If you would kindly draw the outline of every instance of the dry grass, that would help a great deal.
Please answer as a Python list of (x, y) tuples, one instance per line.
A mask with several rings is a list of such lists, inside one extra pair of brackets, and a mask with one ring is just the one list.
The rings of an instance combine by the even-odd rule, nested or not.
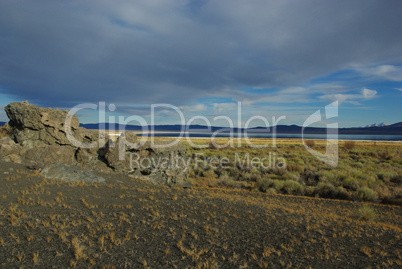
[(358, 210), (358, 218), (364, 221), (370, 221), (375, 219), (376, 218), (376, 214), (374, 209), (371, 207), (367, 205), (362, 205)]
[(344, 147), (350, 150), (354, 148), (356, 146), (356, 142), (354, 141), (344, 141)]
[[(295, 175), (305, 171), (301, 146), (285, 142), (277, 146), (292, 158), (301, 157), (288, 172), (274, 171), (261, 178), (253, 178), (254, 170), (241, 175), (250, 178), (242, 187), (237, 180), (231, 186), (219, 183), (232, 178), (234, 171), (214, 171), (206, 173), (206, 177), (194, 178), (194, 185), (207, 178), (218, 183), (214, 185), (207, 182), (191, 189), (170, 188), (119, 175), (102, 175), (109, 180), (108, 184), (72, 184), (54, 180), (47, 180), (22, 166), (15, 165), (13, 174), (3, 174), (9, 166), (0, 166), (0, 267), (7, 268), (52, 266), (56, 267), (99, 268), (248, 268), (319, 267), (340, 268), (355, 267), (390, 268), (397, 267), (402, 259), (402, 254), (400, 250), (402, 214), (399, 206), (371, 204), (363, 211), (361, 202), (343, 201), (314, 198), (314, 189), (322, 188), (319, 197), (325, 193), (342, 192), (335, 183), (348, 181), (347, 176), (342, 177), (341, 170), (309, 170), (312, 179), (319, 178), (322, 184), (312, 186), (304, 185)], [(355, 157), (351, 165), (357, 165), (357, 159), (366, 156), (359, 142), (354, 148), (342, 154), (343, 161)], [(386, 186), (397, 185), (395, 175), (383, 173), (381, 187), (392, 193), (395, 189)], [(388, 158), (385, 150), (390, 146), (378, 144), (370, 152), (370, 145), (366, 143), (368, 154), (383, 152), (374, 158)], [(364, 180), (358, 180), (357, 184), (365, 182), (367, 187), (374, 190), (376, 179), (368, 179), (369, 174), (363, 174)], [(205, 149), (206, 154), (229, 154), (233, 149)], [(240, 151), (250, 152), (257, 156), (263, 151), (242, 147)], [(294, 195), (278, 195), (271, 191), (276, 186), (279, 192), (290, 193)], [(301, 189), (312, 197), (295, 197)], [(266, 194), (257, 189), (257, 182), (265, 187)], [(389, 151), (392, 155), (399, 150), (394, 147)], [(324, 146), (318, 140), (315, 147)], [(356, 174), (362, 167), (351, 171)], [(366, 186), (358, 185), (355, 191)], [(387, 162), (394, 163), (393, 156)], [(319, 169), (324, 167), (314, 163)], [(375, 217), (370, 213), (370, 209), (375, 213)]]

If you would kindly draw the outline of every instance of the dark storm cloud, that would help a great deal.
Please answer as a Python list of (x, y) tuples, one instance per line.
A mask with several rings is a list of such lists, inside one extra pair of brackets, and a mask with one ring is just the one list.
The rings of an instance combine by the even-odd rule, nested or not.
[(50, 106), (69, 106), (84, 102), (96, 102), (102, 100), (110, 102), (154, 103), (159, 102), (183, 105), (199, 97), (212, 95), (217, 96), (221, 90), (226, 96), (228, 89), (236, 90), (253, 87), (288, 87), (354, 65), (371, 65), (388, 61), (401, 55), (402, 3), (397, 1), (188, 1), (0, 1), (0, 86), (9, 94)]

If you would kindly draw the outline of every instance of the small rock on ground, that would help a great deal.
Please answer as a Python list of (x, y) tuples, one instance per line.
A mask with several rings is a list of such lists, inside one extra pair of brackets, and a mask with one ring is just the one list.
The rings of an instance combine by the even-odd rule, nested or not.
[(91, 172), (83, 170), (75, 166), (67, 164), (62, 164), (58, 163), (60, 164), (55, 164), (50, 166), (43, 169), (42, 174), (47, 178), (52, 178), (61, 180), (69, 182), (76, 182), (93, 183), (97, 182), (101, 183), (105, 183), (107, 181), (103, 178), (98, 176)]

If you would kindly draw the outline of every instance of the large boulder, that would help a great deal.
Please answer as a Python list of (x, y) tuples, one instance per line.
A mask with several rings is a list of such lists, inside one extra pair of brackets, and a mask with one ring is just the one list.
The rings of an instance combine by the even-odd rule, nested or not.
[(31, 166), (36, 168), (41, 169), (49, 165), (58, 163), (71, 164), (76, 164), (75, 157), (75, 148), (67, 146), (48, 145), (46, 146), (38, 147), (26, 150), (25, 155), (25, 159), (30, 162)]
[(170, 186), (184, 184), (187, 178), (188, 171), (185, 160), (186, 150), (184, 146), (181, 142), (175, 141), (136, 143), (121, 135), (115, 142), (110, 141), (107, 145), (104, 157), (107, 164), (117, 172), (122, 173), (127, 173), (153, 182)]
[(4, 137), (0, 139), (0, 154), (3, 158), (5, 161), (17, 163), (22, 163), (23, 161), (23, 156), (25, 155), (26, 149), (20, 145), (16, 143), (9, 137)]
[[(79, 121), (76, 115), (69, 115), (69, 112), (56, 109), (38, 107), (26, 102), (11, 103), (4, 108), (10, 120), (6, 127), (11, 137), (2, 139), (0, 143), (0, 153), (7, 161), (27, 163), (31, 167), (42, 171), (48, 176), (54, 176), (48, 174), (54, 167), (60, 175), (64, 172), (72, 174), (74, 169), (70, 167), (72, 165), (78, 169), (95, 171), (131, 174), (160, 184), (174, 185), (184, 183), (187, 177), (187, 170), (184, 161), (186, 150), (182, 143), (178, 142), (138, 143), (135, 133), (126, 132), (119, 136), (116, 141), (109, 140), (106, 144), (107, 139), (94, 130), (89, 130), (79, 127)], [(58, 166), (59, 163), (68, 166)], [(85, 147), (90, 144), (90, 147)]]
[(76, 165), (81, 168), (87, 170), (97, 171), (107, 173), (112, 173), (115, 171), (109, 167), (107, 165), (104, 161), (103, 157), (101, 157), (105, 154), (103, 153), (103, 149), (96, 148), (92, 148), (88, 149), (78, 148), (78, 149), (75, 154), (75, 159), (77, 163)]
[[(58, 109), (46, 108), (38, 107), (25, 101), (23, 102), (16, 102), (8, 104), (5, 108), (6, 113), (10, 120), (8, 124), (12, 131), (14, 140), (26, 148), (32, 148), (49, 145), (58, 145), (77, 146), (67, 136), (65, 128), (66, 121), (69, 111), (62, 111)], [(77, 115), (72, 115), (70, 123), (72, 127), (67, 130), (71, 130), (71, 135), (79, 142), (90, 142), (97, 141), (97, 137), (95, 133), (79, 127), (79, 121)]]

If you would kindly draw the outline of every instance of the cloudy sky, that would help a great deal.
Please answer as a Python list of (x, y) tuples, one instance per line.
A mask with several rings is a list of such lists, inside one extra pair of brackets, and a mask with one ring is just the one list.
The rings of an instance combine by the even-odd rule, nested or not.
[[(226, 125), (226, 121), (213, 117), (228, 116), (237, 123), (239, 102), (241, 106), (242, 123), (253, 116), (261, 116), (272, 122), (272, 117), (286, 116), (282, 124), (302, 124), (310, 114), (338, 99), (340, 107), (338, 120), (340, 127), (361, 126), (376, 122), (396, 123), (402, 120), (401, 102), (402, 98), (402, 1), (395, 0), (315, 1), (282, 0), (274, 1), (207, 0), (87, 1), (40, 1), (0, 0), (0, 109), (10, 102), (26, 100), (36, 105), (67, 109), (83, 103), (97, 104), (104, 102), (117, 108), (107, 116), (141, 116), (150, 124), (151, 104), (169, 104), (180, 109), (187, 121), (194, 116), (204, 116), (215, 125)], [(166, 106), (156, 109), (155, 124), (168, 124), (179, 123), (178, 111)], [(97, 111), (86, 109), (79, 112), (80, 122), (97, 122)], [(2, 111), (0, 121), (8, 121)], [(250, 125), (263, 125), (257, 120)]]

